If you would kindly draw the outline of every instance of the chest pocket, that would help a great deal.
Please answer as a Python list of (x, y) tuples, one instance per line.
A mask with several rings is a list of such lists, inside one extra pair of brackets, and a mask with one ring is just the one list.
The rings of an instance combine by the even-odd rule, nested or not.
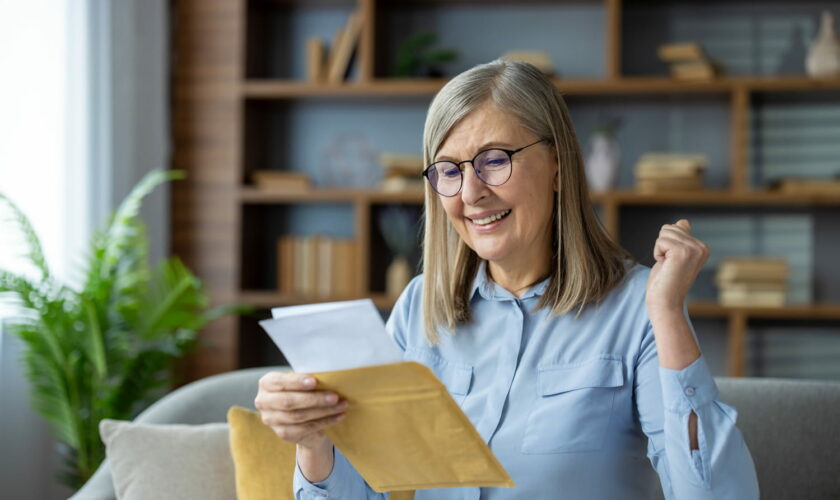
[(404, 360), (411, 361), (416, 361), (429, 367), (438, 378), (447, 388), (456, 403), (460, 406), (468, 393), (471, 385), (473, 372), (473, 367), (467, 364), (449, 361), (443, 358), (430, 350), (408, 346), (404, 353)]
[(595, 358), (579, 364), (551, 365), (538, 367), (538, 397), (528, 417), (521, 452), (528, 454), (542, 454), (599, 450), (603, 447), (613, 409), (613, 404), (618, 388), (624, 385), (623, 365), (619, 356)]

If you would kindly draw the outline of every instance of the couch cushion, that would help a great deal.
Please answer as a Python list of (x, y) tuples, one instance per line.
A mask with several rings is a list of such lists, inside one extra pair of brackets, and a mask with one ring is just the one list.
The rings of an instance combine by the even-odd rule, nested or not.
[(100, 423), (100, 434), (105, 445), (117, 498), (124, 500), (173, 499), (200, 498), (204, 500), (228, 500), (236, 498), (233, 461), (230, 453), (228, 424), (222, 423), (195, 425), (173, 424), (143, 424), (106, 419)]

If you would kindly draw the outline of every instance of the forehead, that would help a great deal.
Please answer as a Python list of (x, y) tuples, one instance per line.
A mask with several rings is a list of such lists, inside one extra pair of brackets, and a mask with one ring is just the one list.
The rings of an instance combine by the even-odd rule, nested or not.
[(528, 137), (528, 133), (513, 115), (489, 104), (485, 104), (471, 112), (453, 126), (437, 153), (436, 158), (440, 159), (444, 157), (455, 158), (462, 156), (468, 156), (488, 147), (502, 147), (509, 148)]

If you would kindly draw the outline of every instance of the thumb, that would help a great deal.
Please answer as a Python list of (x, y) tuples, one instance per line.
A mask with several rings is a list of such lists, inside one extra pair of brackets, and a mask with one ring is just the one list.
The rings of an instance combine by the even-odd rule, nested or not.
[(686, 219), (681, 219), (674, 224), (685, 230), (689, 232), (691, 231), (691, 226), (688, 220)]

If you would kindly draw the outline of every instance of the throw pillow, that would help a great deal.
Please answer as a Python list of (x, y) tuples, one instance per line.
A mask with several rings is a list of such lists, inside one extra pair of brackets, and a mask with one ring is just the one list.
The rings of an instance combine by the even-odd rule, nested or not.
[[(235, 466), (236, 486), (238, 500), (294, 500), (293, 491), (293, 477), (296, 461), (296, 446), (279, 438), (272, 429), (263, 423), (259, 413), (240, 407), (234, 406), (229, 409), (227, 417), (230, 428), (230, 446)], [(414, 498), (414, 491), (393, 492), (390, 496), (391, 500), (410, 500)]]
[(229, 447), (229, 433), (227, 424), (221, 423), (198, 425), (172, 424), (144, 424), (106, 419), (100, 422), (100, 434), (104, 443), (117, 498), (124, 500), (173, 499), (198, 498), (205, 500), (229, 500), (235, 497), (234, 467)]
[(229, 409), (227, 417), (230, 428), (230, 448), (234, 463), (236, 491), (238, 500), (294, 500), (292, 483), (296, 460), (296, 445), (279, 438), (272, 429), (263, 423), (259, 413), (240, 407), (234, 406)]

